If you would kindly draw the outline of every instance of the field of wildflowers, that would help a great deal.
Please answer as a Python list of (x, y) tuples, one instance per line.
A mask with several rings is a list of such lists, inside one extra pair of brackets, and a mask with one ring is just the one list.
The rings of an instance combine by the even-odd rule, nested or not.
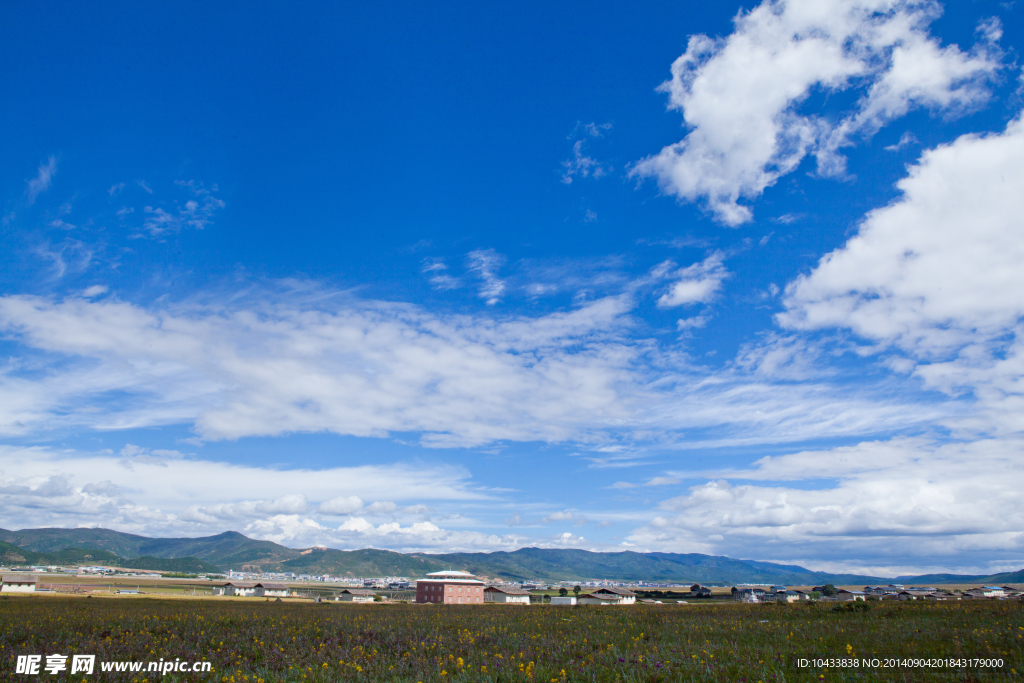
[[(28, 676), (14, 672), (17, 655), (94, 654), (100, 660), (210, 660), (213, 673), (97, 673), (72, 680), (135, 681), (218, 681), (224, 683), (321, 682), (348, 681), (441, 682), (498, 681), (542, 683), (581, 681), (734, 681), (740, 683), (836, 680), (1015, 680), (1024, 662), (1024, 607), (1019, 602), (921, 603), (877, 603), (868, 611), (835, 610), (832, 605), (669, 605), (610, 607), (354, 605), (251, 601), (0, 597), (0, 681), (65, 680), (66, 674)], [(1002, 668), (799, 668), (797, 658), (971, 657), (1003, 659)]]

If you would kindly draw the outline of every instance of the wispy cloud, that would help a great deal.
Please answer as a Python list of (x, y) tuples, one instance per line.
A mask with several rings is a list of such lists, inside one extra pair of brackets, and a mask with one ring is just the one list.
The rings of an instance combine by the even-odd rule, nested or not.
[(151, 237), (157, 238), (169, 233), (175, 233), (186, 227), (201, 230), (209, 226), (216, 211), (225, 207), (226, 203), (213, 195), (218, 189), (217, 184), (207, 189), (199, 182), (192, 180), (188, 181), (176, 181), (177, 185), (188, 190), (192, 197), (171, 211), (159, 207), (145, 206), (144, 211), (146, 215), (142, 228)]
[(589, 138), (598, 138), (603, 137), (604, 132), (611, 129), (611, 123), (599, 124), (592, 123), (584, 124), (578, 122), (576, 128), (569, 136), (569, 140), (574, 140), (571, 157), (562, 162), (562, 182), (569, 185), (577, 178), (589, 178), (598, 179), (608, 174), (612, 168), (608, 165), (598, 161), (585, 153)]
[(492, 249), (476, 250), (468, 254), (468, 262), (469, 270), (478, 276), (482, 281), (479, 291), (480, 298), (484, 299), (488, 305), (494, 305), (499, 301), (506, 288), (505, 282), (497, 276), (499, 268), (504, 264), (505, 258)]
[(36, 177), (27, 181), (26, 194), (26, 199), (29, 204), (33, 204), (38, 196), (49, 189), (52, 183), (52, 178), (56, 174), (57, 164), (56, 157), (50, 156), (45, 164), (39, 166)]
[(429, 281), (435, 289), (444, 290), (449, 290), (456, 289), (462, 286), (461, 281), (457, 278), (447, 274), (448, 266), (440, 259), (433, 258), (424, 260), (422, 268), (422, 273), (429, 275)]

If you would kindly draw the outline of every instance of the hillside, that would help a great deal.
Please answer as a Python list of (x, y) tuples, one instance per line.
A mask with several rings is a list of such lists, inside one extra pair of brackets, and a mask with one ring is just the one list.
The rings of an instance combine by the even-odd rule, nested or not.
[[(0, 529), (0, 559), (22, 557), (15, 562), (39, 564), (66, 564), (116, 564), (128, 568), (162, 569), (176, 571), (213, 571), (213, 568), (359, 577), (376, 576), (421, 577), (429, 572), (450, 568), (513, 581), (531, 579), (552, 580), (601, 579), (714, 584), (781, 584), (788, 585), (889, 583), (895, 579), (861, 575), (815, 572), (799, 566), (692, 553), (593, 552), (584, 550), (524, 548), (511, 552), (429, 554), (419, 553), (406, 554), (384, 550), (293, 549), (268, 541), (254, 540), (234, 531), (200, 538), (151, 538), (103, 529), (63, 529), (45, 528), (10, 531)], [(1023, 571), (985, 576), (938, 574), (897, 577), (902, 583), (1024, 583)]]
[(22, 548), (7, 542), (0, 541), (0, 564), (58, 565), (69, 566), (96, 565), (132, 569), (197, 573), (198, 572), (219, 572), (216, 566), (193, 557), (166, 559), (146, 556), (128, 559), (119, 556), (109, 551), (77, 547), (68, 548), (53, 552), (36, 552)]
[(189, 538), (151, 538), (104, 529), (75, 529), (42, 528), (14, 531), (0, 530), (0, 540), (34, 552), (56, 552), (69, 548), (83, 548), (107, 551), (124, 558), (150, 557), (167, 559), (193, 557), (215, 565), (238, 569), (247, 568), (255, 569), (266, 563), (278, 563), (299, 557), (301, 552), (272, 542), (252, 539), (231, 531), (209, 537)]

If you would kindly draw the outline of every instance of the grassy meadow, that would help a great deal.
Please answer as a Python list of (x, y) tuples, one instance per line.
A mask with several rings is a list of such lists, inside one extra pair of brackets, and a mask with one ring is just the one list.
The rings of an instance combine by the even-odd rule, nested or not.
[[(911, 603), (874, 603), (869, 611), (849, 611), (834, 605), (672, 605), (607, 607), (366, 605), (228, 600), (132, 598), (0, 597), (0, 681), (66, 680), (66, 674), (29, 676), (14, 673), (17, 654), (96, 654), (98, 661), (210, 660), (213, 673), (100, 673), (73, 679), (113, 681), (215, 681), (239, 683), (366, 681), (425, 682), (502, 681), (560, 683), (571, 681), (735, 681), (740, 683), (837, 680), (895, 681), (1018, 680), (1024, 665), (1024, 607), (1019, 602)], [(914, 658), (955, 657), (1003, 659), (1003, 668), (799, 668), (794, 661), (798, 657)]]

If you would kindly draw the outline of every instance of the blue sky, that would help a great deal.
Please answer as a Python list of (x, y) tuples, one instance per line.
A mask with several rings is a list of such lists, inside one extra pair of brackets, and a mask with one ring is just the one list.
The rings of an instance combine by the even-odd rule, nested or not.
[(1019, 4), (793, 0), (742, 5), (699, 3), (508, 5), (247, 6), (7, 3), (0, 24), (3, 146), (0, 293), (0, 504), (5, 528), (94, 525), (153, 535), (207, 535), (229, 529), (295, 546), (488, 551), (530, 546), (699, 552), (886, 573), (939, 569), (979, 571), (1024, 567), (1022, 282), (1024, 149)]

